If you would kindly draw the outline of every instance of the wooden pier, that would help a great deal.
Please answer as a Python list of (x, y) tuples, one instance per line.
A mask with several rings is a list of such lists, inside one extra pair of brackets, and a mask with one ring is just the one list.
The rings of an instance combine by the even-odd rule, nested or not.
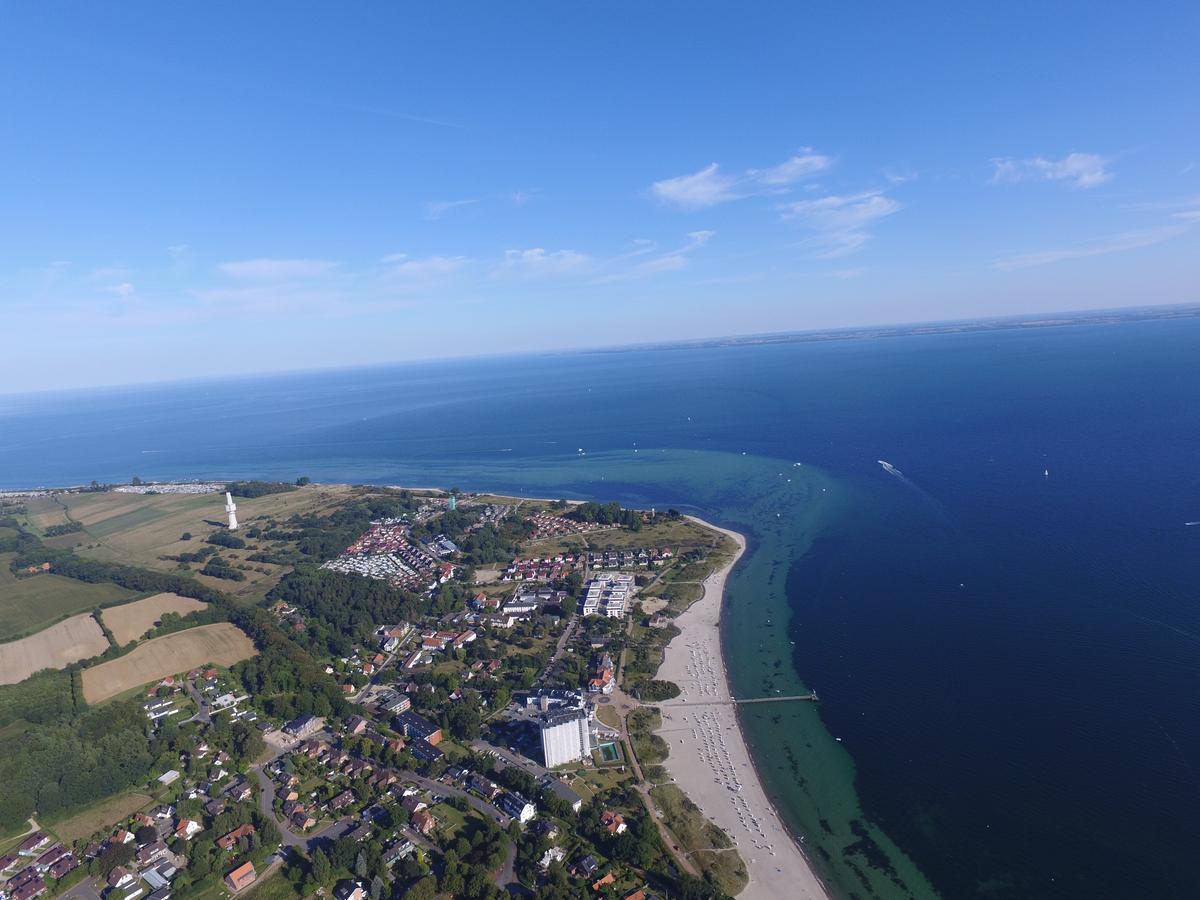
[(713, 700), (705, 700), (665, 701), (658, 704), (659, 708), (682, 708), (703, 706), (734, 705), (801, 701), (819, 702), (818, 694), (814, 691), (807, 694), (739, 699)]

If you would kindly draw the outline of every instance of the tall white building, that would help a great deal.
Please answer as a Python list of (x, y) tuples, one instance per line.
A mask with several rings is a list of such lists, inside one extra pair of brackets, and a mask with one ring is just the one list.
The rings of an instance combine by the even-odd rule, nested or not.
[(228, 527), (230, 531), (237, 530), (238, 526), (236, 515), (236, 505), (233, 500), (230, 492), (226, 492), (226, 505), (225, 509), (228, 514)]
[(544, 713), (541, 719), (541, 739), (546, 768), (553, 768), (564, 764), (589, 758), (592, 748), (589, 727), (590, 716), (586, 708), (574, 708)]

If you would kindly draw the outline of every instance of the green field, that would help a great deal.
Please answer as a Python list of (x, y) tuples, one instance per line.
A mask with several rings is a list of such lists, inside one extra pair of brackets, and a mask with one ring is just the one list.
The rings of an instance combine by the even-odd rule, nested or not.
[(52, 574), (43, 574), (19, 579), (11, 573), (9, 566), (14, 554), (0, 554), (0, 641), (10, 640), (31, 634), (73, 614), (90, 611), (96, 606), (131, 599), (138, 594), (112, 584), (90, 584)]

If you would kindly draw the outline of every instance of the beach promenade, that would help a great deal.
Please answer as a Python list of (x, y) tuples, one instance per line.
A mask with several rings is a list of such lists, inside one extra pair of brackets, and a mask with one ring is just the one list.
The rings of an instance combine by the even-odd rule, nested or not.
[[(786, 897), (802, 900), (829, 896), (810, 865), (787, 832), (763, 790), (739, 728), (721, 653), (719, 623), (727, 575), (745, 550), (745, 539), (735, 532), (717, 528), (737, 542), (739, 551), (729, 565), (711, 574), (704, 582), (704, 595), (674, 622), (683, 632), (668, 645), (657, 678), (676, 682), (683, 692), (675, 701), (661, 705), (662, 723), (659, 733), (670, 747), (664, 766), (691, 800), (734, 840), (751, 876), (747, 887), (737, 896), (751, 900)], [(697, 703), (693, 708), (678, 704)]]

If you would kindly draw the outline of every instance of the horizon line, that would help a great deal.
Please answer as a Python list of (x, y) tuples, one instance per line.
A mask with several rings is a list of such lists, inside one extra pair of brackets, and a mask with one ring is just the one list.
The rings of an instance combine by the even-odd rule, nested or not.
[(289, 368), (236, 373), (206, 374), (137, 382), (125, 382), (0, 393), (2, 399), (126, 390), (149, 387), (203, 383), (225, 383), (247, 379), (264, 379), (382, 369), (442, 362), (555, 357), (586, 354), (706, 349), (772, 343), (866, 340), (890, 337), (999, 331), (1033, 327), (1063, 327), (1100, 323), (1113, 320), (1135, 321), (1200, 316), (1200, 300), (1183, 303), (1067, 310), (1044, 313), (1023, 313), (955, 319), (922, 320), (864, 325), (719, 335), (624, 344), (608, 344), (545, 350), (533, 350), (426, 357), (358, 364), (339, 364), (309, 368)]

